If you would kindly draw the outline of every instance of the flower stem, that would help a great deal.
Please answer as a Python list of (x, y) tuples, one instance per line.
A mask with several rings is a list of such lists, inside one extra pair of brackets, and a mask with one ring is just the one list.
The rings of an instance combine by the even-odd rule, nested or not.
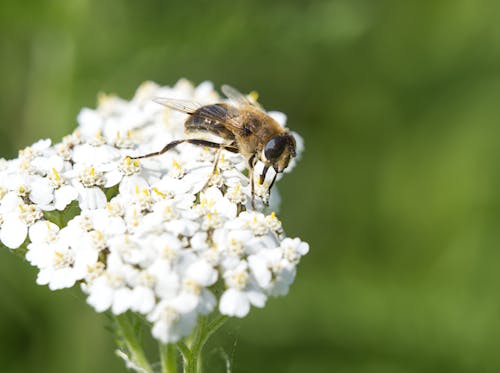
[(191, 352), (189, 348), (184, 342), (181, 341), (177, 343), (177, 347), (181, 353), (184, 359), (187, 360), (190, 356)]
[(190, 353), (187, 354), (183, 352), (185, 360), (185, 373), (197, 373), (201, 372), (201, 355), (203, 347), (211, 335), (224, 324), (228, 317), (220, 315), (209, 322), (206, 316), (200, 317), (196, 329), (193, 340), (190, 347)]
[(154, 373), (145, 355), (141, 344), (138, 339), (129, 317), (127, 314), (116, 315), (115, 318), (121, 334), (124, 339), (127, 348), (131, 356), (130, 356), (134, 364), (136, 364), (143, 372), (148, 373)]
[(207, 327), (207, 330), (203, 344), (204, 345), (211, 335), (216, 331), (227, 321), (228, 317), (229, 316), (222, 315), (218, 315), (212, 320), (210, 322)]
[(196, 328), (193, 340), (190, 347), (190, 353), (185, 365), (185, 373), (198, 373), (200, 368), (201, 353), (202, 347), (202, 343), (205, 332), (207, 322), (207, 318), (205, 316), (201, 316), (198, 320), (198, 324)]
[(165, 344), (159, 343), (160, 347), (161, 369), (161, 373), (177, 373), (177, 350), (175, 344)]

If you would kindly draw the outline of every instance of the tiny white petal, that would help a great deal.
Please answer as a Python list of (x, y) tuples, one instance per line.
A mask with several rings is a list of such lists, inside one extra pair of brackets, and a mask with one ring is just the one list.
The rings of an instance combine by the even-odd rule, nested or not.
[(53, 192), (53, 188), (47, 179), (39, 178), (31, 185), (30, 199), (33, 203), (41, 205), (47, 205), (52, 201), (54, 197)]
[(113, 299), (113, 290), (107, 286), (103, 286), (95, 285), (90, 288), (90, 294), (88, 298), (87, 297), (87, 302), (98, 312), (103, 312), (107, 310), (111, 306)]
[(54, 191), (55, 208), (60, 211), (64, 210), (68, 204), (70, 204), (74, 200), (78, 199), (78, 191), (72, 186), (68, 185), (64, 185)]
[(51, 222), (45, 220), (41, 220), (34, 223), (29, 229), (29, 238), (32, 243), (37, 243), (46, 242), (53, 238), (55, 234), (59, 231), (59, 227), (55, 224)]
[(199, 260), (193, 264), (187, 269), (186, 275), (194, 280), (201, 285), (207, 287), (213, 285), (217, 280), (218, 274), (216, 270), (204, 260)]
[(19, 247), (25, 241), (28, 231), (27, 224), (16, 216), (11, 216), (5, 219), (1, 227), (0, 234), (0, 239), (2, 243), (6, 246), (11, 249), (15, 249)]
[(225, 291), (220, 300), (219, 309), (221, 313), (229, 316), (244, 317), (247, 315), (250, 309), (250, 303), (248, 299), (242, 292), (235, 289), (230, 288)]
[(138, 286), (133, 289), (131, 297), (131, 309), (136, 312), (144, 314), (151, 312), (155, 304), (155, 296), (153, 291), (149, 288), (142, 286)]
[(264, 288), (268, 286), (271, 281), (272, 275), (268, 267), (266, 261), (263, 257), (255, 255), (251, 255), (248, 259), (249, 266), (256, 279), (260, 286)]
[(132, 296), (130, 289), (125, 288), (121, 288), (114, 292), (114, 299), (112, 307), (112, 310), (113, 314), (117, 315), (127, 311), (131, 306), (132, 302)]
[(265, 304), (267, 299), (266, 295), (258, 291), (252, 290), (248, 291), (247, 292), (248, 300), (249, 300), (251, 304), (255, 306), (260, 308), (264, 307)]

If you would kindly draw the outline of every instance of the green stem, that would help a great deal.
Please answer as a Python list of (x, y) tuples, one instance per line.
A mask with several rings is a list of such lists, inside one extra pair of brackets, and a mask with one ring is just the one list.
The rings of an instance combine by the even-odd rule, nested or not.
[(207, 325), (207, 319), (205, 316), (201, 316), (198, 321), (195, 333), (191, 346), (189, 359), (186, 360), (185, 373), (198, 373), (200, 368), (201, 352), (203, 345), (202, 345), (205, 333), (206, 323)]
[(202, 346), (205, 344), (212, 334), (216, 331), (227, 321), (228, 317), (229, 316), (221, 315), (217, 315), (208, 325), (207, 330)]
[(175, 344), (164, 344), (160, 343), (160, 347), (161, 369), (161, 373), (177, 373), (177, 352)]
[(177, 343), (177, 347), (181, 353), (185, 360), (189, 359), (191, 352), (189, 348), (184, 342), (181, 341)]
[(207, 317), (203, 316), (199, 318), (194, 337), (190, 347), (189, 353), (185, 353), (178, 344), (178, 346), (181, 350), (184, 356), (185, 362), (185, 373), (199, 373), (201, 370), (201, 354), (204, 346), (211, 335), (222, 326), (227, 319), (227, 316), (220, 315), (209, 322), (208, 321)]
[(127, 314), (122, 314), (115, 317), (116, 321), (127, 348), (131, 356), (132, 361), (140, 368), (146, 373), (154, 373), (145, 355), (141, 345), (137, 338), (136, 334), (129, 318)]

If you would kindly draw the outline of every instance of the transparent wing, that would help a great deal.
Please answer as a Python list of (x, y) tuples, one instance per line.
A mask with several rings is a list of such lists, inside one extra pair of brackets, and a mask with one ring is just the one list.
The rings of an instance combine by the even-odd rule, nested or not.
[(196, 115), (221, 124), (233, 131), (240, 133), (244, 133), (248, 131), (244, 126), (240, 119), (239, 112), (236, 108), (226, 104), (215, 104), (204, 106), (197, 110), (195, 114)]
[(187, 100), (174, 99), (170, 98), (155, 98), (153, 101), (169, 108), (219, 123), (231, 130), (240, 133), (244, 133), (248, 132), (239, 119), (239, 111), (234, 107), (223, 103), (219, 104), (203, 105), (199, 103)]
[(245, 95), (233, 87), (228, 85), (222, 85), (221, 89), (225, 96), (231, 100), (241, 105), (249, 105), (256, 106), (254, 101), (253, 103), (246, 95)]
[(157, 103), (175, 110), (183, 112), (188, 114), (192, 114), (203, 106), (203, 105), (193, 101), (177, 99), (167, 98), (161, 98), (159, 97), (152, 100)]

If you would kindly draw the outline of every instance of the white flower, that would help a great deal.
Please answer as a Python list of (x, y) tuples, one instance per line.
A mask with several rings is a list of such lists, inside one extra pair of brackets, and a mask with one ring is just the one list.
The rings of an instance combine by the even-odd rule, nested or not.
[(104, 208), (106, 204), (106, 196), (101, 188), (105, 182), (103, 173), (97, 170), (93, 167), (74, 168), (77, 175), (73, 182), (73, 183), (78, 193), (78, 199), (79, 205), (82, 210)]
[[(115, 315), (131, 310), (145, 316), (151, 323), (153, 336), (164, 343), (174, 343), (192, 334), (199, 316), (219, 312), (227, 316), (245, 317), (253, 307), (263, 307), (268, 297), (286, 294), (296, 275), (298, 262), (310, 247), (299, 239), (286, 238), (281, 222), (274, 213), (263, 214), (274, 172), (271, 168), (262, 186), (258, 182), (264, 166), (262, 162), (257, 163), (254, 174), (255, 194), (255, 210), (253, 206), (247, 160), (240, 154), (184, 143), (161, 155), (138, 159), (133, 158), (160, 151), (171, 141), (185, 138), (184, 125), (187, 115), (161, 106), (153, 101), (156, 96), (196, 101), (204, 105), (224, 101), (207, 81), (195, 86), (186, 80), (180, 80), (174, 87), (161, 87), (151, 82), (143, 83), (130, 102), (115, 96), (101, 95), (97, 109), (83, 108), (77, 117), (78, 128), (57, 144), (45, 139), (20, 151), (18, 158), (9, 161), (0, 159), (0, 241), (12, 250), (27, 243), (26, 260), (38, 270), (37, 283), (47, 285), (52, 290), (80, 285), (87, 297), (87, 302), (98, 312), (110, 311)], [(275, 186), (269, 200), (270, 211), (276, 208), (279, 195)], [(286, 115), (279, 112), (268, 112), (282, 126), (286, 126)], [(294, 133), (299, 156), (303, 148), (303, 140)], [(221, 141), (215, 134), (205, 133), (213, 141)], [(294, 166), (297, 156), (286, 170)]]
[[(99, 251), (94, 247), (90, 245), (88, 241), (75, 239), (68, 231), (64, 232), (65, 228), (54, 238), (50, 235), (58, 230), (52, 224), (48, 224), (45, 229), (45, 232), (32, 232), (31, 237), (39, 236), (36, 240), (28, 245), (28, 251), (27, 258), (32, 264), (37, 266), (40, 270), (37, 279), (37, 283), (41, 285), (48, 284), (50, 289), (54, 290), (73, 286), (77, 280), (83, 279), (87, 274), (88, 267), (93, 265), (97, 262)], [(37, 226), (37, 230), (44, 229)]]
[(0, 204), (0, 215), (1, 219), (0, 238), (1, 242), (10, 249), (15, 249), (22, 245), (27, 237), (28, 227), (43, 217), (43, 214), (37, 206), (32, 204), (26, 204), (23, 199), (14, 192), (10, 192), (5, 195)]
[(159, 303), (154, 310), (148, 317), (148, 320), (154, 323), (152, 330), (152, 335), (163, 343), (176, 343), (182, 338), (190, 335), (197, 321), (197, 313), (193, 310), (186, 311), (181, 305), (181, 304), (174, 299), (172, 300), (164, 300)]
[(231, 316), (242, 317), (246, 316), (250, 309), (250, 304), (260, 308), (264, 306), (267, 299), (266, 295), (258, 288), (252, 279), (248, 271), (248, 264), (242, 260), (234, 269), (229, 270), (224, 273), (225, 282), (228, 288), (221, 297), (219, 307), (219, 311), (223, 314)]
[(31, 189), (30, 198), (32, 202), (38, 205), (43, 210), (64, 210), (68, 204), (69, 204), (78, 197), (78, 192), (75, 187), (66, 183), (66, 179), (62, 171), (63, 164), (61, 158), (57, 157), (56, 159), (61, 161), (47, 172), (46, 177), (33, 177), (31, 184)]
[(86, 290), (89, 294), (87, 301), (98, 312), (103, 312), (110, 308), (114, 314), (120, 314), (127, 311), (132, 305), (132, 291), (128, 285), (128, 281), (133, 277), (137, 275), (132, 266), (124, 264), (117, 255), (110, 254), (107, 259), (107, 266), (106, 271), (101, 276), (94, 280)]

